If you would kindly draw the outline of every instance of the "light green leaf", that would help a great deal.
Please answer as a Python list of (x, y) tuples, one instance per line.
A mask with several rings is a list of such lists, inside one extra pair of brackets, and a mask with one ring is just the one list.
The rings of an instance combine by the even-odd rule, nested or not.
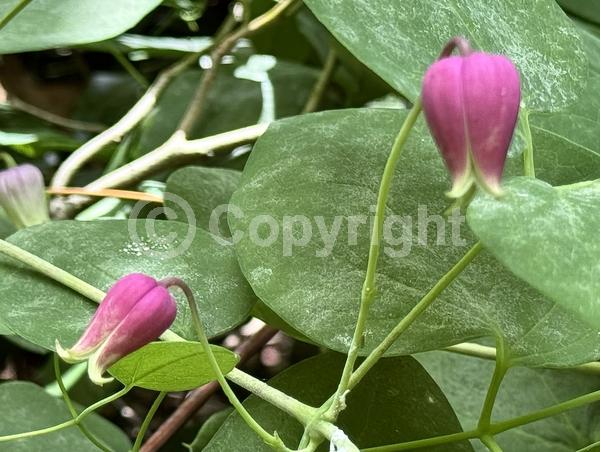
[[(178, 276), (187, 282), (194, 292), (203, 322), (209, 336), (218, 335), (234, 327), (247, 317), (255, 298), (240, 272), (232, 247), (219, 245), (208, 232), (178, 222), (143, 220), (100, 220), (88, 222), (64, 221), (51, 223), (23, 230), (10, 237), (9, 241), (47, 260), (100, 289), (106, 290), (119, 278), (131, 272), (142, 272), (159, 279), (171, 276)], [(13, 260), (3, 257), (0, 261), (0, 274), (3, 282), (0, 288), (0, 317), (14, 333), (38, 345), (53, 350), (55, 338), (66, 346), (74, 343), (85, 328), (97, 306), (86, 298)], [(179, 291), (173, 290), (178, 303), (178, 315), (171, 329), (186, 338), (195, 338), (187, 303)]]
[[(0, 384), (0, 402), (5, 414), (0, 425), (0, 435), (6, 435), (30, 431), (48, 427), (73, 419), (62, 399), (53, 397), (46, 393), (43, 388), (29, 382), (16, 381)], [(74, 426), (41, 436), (13, 441), (0, 443), (0, 452), (43, 452), (63, 450), (67, 449), (80, 452), (97, 452), (98, 448), (87, 439), (76, 426)], [(83, 421), (84, 425), (99, 439), (117, 452), (125, 452), (130, 449), (131, 444), (126, 434), (114, 425), (98, 415), (93, 413)]]
[[(229, 237), (229, 230), (226, 211), (218, 215), (215, 214), (215, 224), (211, 225), (211, 216), (218, 207), (228, 204), (231, 196), (240, 183), (241, 172), (227, 169), (191, 166), (177, 170), (170, 175), (167, 181), (165, 201), (166, 208), (172, 211), (167, 215), (170, 219), (188, 222), (187, 215), (190, 211), (182, 207), (181, 200), (186, 202), (194, 214), (195, 220), (198, 226), (210, 231), (214, 234)], [(175, 195), (179, 197), (179, 202), (169, 195)]]
[[(570, 371), (520, 368), (511, 368), (504, 380), (495, 403), (492, 421), (496, 422), (511, 419), (600, 389), (600, 377)], [(494, 367), (493, 362), (444, 352), (430, 352), (416, 357), (438, 384), (450, 402), (461, 422), (464, 430), (475, 429), (480, 414)], [(600, 410), (596, 403), (586, 407), (567, 411), (557, 416), (549, 418), (508, 431), (497, 436), (497, 440), (504, 451), (551, 452), (572, 452), (600, 439), (600, 430), (597, 422)], [(485, 452), (489, 450), (478, 441), (472, 441), (477, 452)]]
[(483, 195), (474, 200), (468, 210), (467, 218), (470, 226), (486, 248), (514, 273), (564, 308), (575, 313), (578, 317), (596, 327), (600, 324), (600, 243), (597, 238), (600, 227), (600, 182), (555, 188), (544, 182), (528, 178), (518, 178), (505, 185), (506, 194), (498, 199)]
[[(600, 134), (600, 98), (597, 94), (600, 90), (600, 38), (582, 26), (578, 26), (578, 30), (581, 35), (585, 49), (591, 63), (591, 69), (585, 90), (576, 103), (561, 111), (552, 113), (534, 113), (530, 115), (530, 123), (534, 146), (534, 154), (536, 166), (536, 176), (554, 185), (562, 185), (596, 178), (600, 173), (600, 144), (597, 138)], [(578, 161), (578, 166), (571, 165), (572, 161)]]
[[(131, 385), (151, 390), (173, 392), (190, 390), (216, 379), (203, 348), (201, 344), (196, 342), (153, 342), (120, 360), (108, 370), (112, 375), (125, 385)], [(221, 370), (225, 374), (235, 367), (239, 358), (232, 352), (222, 347), (211, 346), (213, 352)]]
[[(411, 356), (381, 360), (367, 375), (364, 379), (347, 397), (347, 408), (342, 412), (337, 424), (358, 447), (365, 448), (419, 439), (461, 431), (459, 424), (443, 393), (419, 364)], [(288, 369), (269, 381), (269, 384), (311, 406), (319, 406), (335, 391), (346, 357), (333, 353), (326, 353), (306, 360)], [(233, 450), (240, 452), (255, 452), (271, 450), (244, 422), (237, 414), (233, 412), (203, 451), (208, 452), (217, 452)], [(300, 424), (271, 405), (255, 396), (251, 396), (243, 404), (262, 427), (271, 432), (276, 431), (289, 448), (297, 446), (303, 430)], [(473, 451), (467, 441), (435, 447), (429, 450), (437, 452)], [(326, 443), (317, 450), (322, 451), (330, 450)]]
[[(356, 321), (370, 238), (368, 226), (386, 159), (406, 111), (365, 109), (319, 113), (276, 122), (257, 142), (244, 171), (240, 187), (232, 196), (232, 203), (241, 209), (241, 214), (229, 216), (231, 233), (244, 235), (235, 247), (242, 270), (258, 297), (287, 324), (316, 343), (338, 351), (347, 351)], [(599, 356), (598, 330), (547, 300), (492, 258), (484, 251), (441, 295), (403, 335), (390, 352), (403, 354), (439, 348), (480, 336), (502, 335), (514, 357), (530, 365), (570, 365), (592, 360)], [(403, 228), (397, 223), (383, 239), (377, 282), (377, 296), (370, 313), (363, 352), (371, 350), (464, 254), (475, 239), (461, 217), (443, 221), (442, 213), (450, 204), (444, 195), (450, 185), (445, 167), (423, 123), (419, 121), (411, 135), (398, 165), (389, 200), (387, 215), (396, 215), (395, 221), (410, 216), (410, 227)], [(298, 242), (283, 234), (284, 216), (289, 227), (295, 214), (306, 217), (311, 234), (303, 241), (302, 220), (296, 221), (292, 229)], [(269, 215), (278, 233), (273, 242), (257, 240), (269, 237), (270, 228), (260, 215)], [(574, 157), (564, 163), (570, 171), (586, 164)], [(516, 155), (516, 165), (521, 171), (522, 159)], [(540, 161), (554, 156), (538, 155)]]
[(532, 110), (556, 110), (576, 100), (587, 79), (587, 62), (574, 26), (553, 0), (502, 0), (447, 0), (432, 2), (413, 0), (386, 2), (375, 2), (368, 0), (347, 0), (340, 2), (325, 0), (307, 0), (306, 4), (339, 41), (347, 47), (352, 53), (402, 94), (413, 101), (419, 94), (422, 76), (426, 69), (438, 56), (445, 43), (454, 36), (464, 36), (470, 39), (474, 47), (485, 51), (505, 54), (514, 60), (521, 73), (524, 102)]
[[(160, 0), (62, 0), (58, 2), (51, 0), (36, 0), (31, 2), (0, 31), (0, 53), (5, 54), (63, 47), (104, 40), (122, 33), (136, 25), (141, 19), (160, 4)], [(17, 0), (0, 0), (0, 16), (4, 16), (16, 6)]]

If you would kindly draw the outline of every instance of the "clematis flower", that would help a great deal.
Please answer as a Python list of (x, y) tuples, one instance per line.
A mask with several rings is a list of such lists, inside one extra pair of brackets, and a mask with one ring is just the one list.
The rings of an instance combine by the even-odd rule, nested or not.
[(33, 165), (29, 164), (24, 164), (0, 171), (0, 205), (14, 224), (19, 228), (29, 227), (38, 224), (43, 223), (49, 220), (48, 207), (46, 200), (44, 180), (41, 171)]
[(98, 308), (89, 325), (77, 343), (69, 349), (65, 349), (56, 340), (56, 351), (62, 359), (70, 363), (88, 360), (88, 375), (93, 382), (99, 385), (112, 381), (112, 378), (106, 378), (102, 376), (106, 369), (120, 359), (156, 339), (170, 327), (176, 317), (176, 303), (166, 288), (161, 285), (154, 279), (143, 274), (134, 273), (119, 279), (110, 289)]
[(520, 103), (520, 82), (518, 72), (511, 60), (503, 56), (479, 52), (472, 53), (462, 44), (460, 56), (450, 56), (439, 60), (430, 66), (424, 77), (422, 89), (423, 111), (432, 134), (451, 174), (453, 185), (447, 196), (455, 198), (461, 197), (476, 183), (485, 190), (496, 196), (501, 194), (500, 183), (508, 149), (514, 132)]

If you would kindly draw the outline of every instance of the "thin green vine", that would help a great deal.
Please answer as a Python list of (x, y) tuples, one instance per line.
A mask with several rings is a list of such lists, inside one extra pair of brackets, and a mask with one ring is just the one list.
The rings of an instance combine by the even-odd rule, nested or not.
[(146, 432), (149, 427), (152, 420), (156, 412), (160, 406), (167, 394), (168, 393), (162, 390), (156, 398), (150, 408), (141, 426), (132, 449), (132, 452), (138, 452), (140, 449)]
[(16, 163), (14, 159), (9, 153), (5, 152), (0, 152), (0, 159), (4, 164), (6, 168), (10, 168), (16, 166)]
[(497, 344), (496, 363), (492, 379), (487, 392), (478, 423), (478, 430), (485, 436), (489, 434), (489, 429), (491, 424), (491, 420), (493, 409), (501, 384), (508, 369), (506, 361), (505, 350), (502, 339), (498, 337)]
[(0, 442), (5, 442), (38, 436), (54, 432), (77, 425), (79, 423), (86, 417), (96, 410), (118, 399), (128, 393), (132, 388), (132, 386), (126, 386), (116, 393), (109, 396), (95, 403), (84, 410), (75, 418), (53, 426), (37, 430), (2, 436), (0, 436)]
[(272, 435), (259, 425), (242, 404), (234, 393), (222, 372), (211, 348), (200, 318), (194, 296), (190, 288), (181, 279), (172, 277), (161, 281), (161, 284), (167, 287), (177, 287), (181, 289), (186, 296), (191, 313), (193, 323), (197, 336), (205, 351), (211, 367), (214, 373), (216, 378), (229, 401), (249, 427), (258, 434), (261, 439), (276, 450), (287, 450), (282, 440), (277, 435)]
[(5, 16), (0, 19), (0, 31), (17, 15), (33, 0), (20, 0)]
[(342, 375), (332, 403), (326, 414), (326, 419), (335, 419), (338, 413), (344, 409), (346, 392), (350, 389), (350, 381), (354, 367), (364, 340), (364, 333), (369, 310), (376, 294), (375, 282), (377, 266), (380, 252), (380, 238), (383, 232), (385, 209), (395, 170), (405, 144), (412, 129), (421, 111), (421, 98), (417, 99), (405, 120), (396, 138), (386, 164), (381, 181), (376, 206), (373, 231), (371, 238), (366, 274), (361, 294), (360, 307), (354, 333)]
[(480, 441), (487, 447), (489, 451), (494, 452), (502, 452), (502, 450), (498, 443), (496, 441), (493, 436), (487, 435), (483, 435), (480, 437)]
[(535, 178), (535, 168), (534, 155), (533, 142), (529, 120), (529, 112), (526, 108), (521, 108), (520, 115), (519, 119), (525, 136), (526, 146), (523, 154), (524, 174), (526, 176)]
[(62, 378), (60, 367), (60, 363), (58, 355), (54, 352), (53, 357), (53, 363), (56, 381), (61, 392), (66, 405), (75, 422), (75, 423), (80, 430), (96, 447), (105, 452), (110, 452), (112, 449), (105, 444), (100, 440), (91, 432), (87, 428), (83, 423), (76, 421), (78, 414), (71, 400)]

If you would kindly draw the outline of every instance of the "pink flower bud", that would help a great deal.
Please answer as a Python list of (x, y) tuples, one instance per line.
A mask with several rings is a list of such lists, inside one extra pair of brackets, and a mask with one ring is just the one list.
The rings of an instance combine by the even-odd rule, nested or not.
[(90, 379), (95, 383), (101, 385), (113, 379), (101, 377), (106, 369), (120, 359), (159, 337), (174, 321), (176, 314), (176, 303), (166, 288), (160, 285), (154, 278), (141, 274), (130, 274), (120, 279), (111, 287), (79, 341), (71, 349), (64, 349), (56, 340), (56, 351), (66, 362), (76, 362), (89, 359), (88, 372)]
[(19, 228), (27, 227), (46, 222), (49, 218), (47, 201), (46, 201), (44, 180), (41, 171), (33, 165), (29, 164), (24, 164), (0, 171), (0, 205), (6, 212), (11, 221)]
[(458, 198), (465, 194), (474, 182), (493, 195), (501, 194), (500, 183), (507, 153), (515, 127), (520, 103), (520, 83), (518, 71), (510, 60), (503, 56), (479, 52), (465, 55), (443, 58), (431, 65), (424, 76), (422, 92), (423, 108), (428, 125), (454, 181), (448, 196)]

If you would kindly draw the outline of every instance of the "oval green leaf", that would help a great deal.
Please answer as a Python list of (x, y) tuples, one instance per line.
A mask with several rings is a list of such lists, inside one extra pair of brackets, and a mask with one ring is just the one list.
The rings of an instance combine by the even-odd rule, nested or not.
[(484, 51), (505, 54), (514, 60), (521, 73), (525, 105), (534, 110), (556, 110), (576, 100), (585, 84), (587, 76), (587, 62), (577, 33), (572, 23), (553, 0), (532, 0), (524, 4), (522, 0), (447, 0), (431, 2), (418, 0), (375, 2), (368, 0), (345, 0), (340, 2), (327, 0), (306, 0), (307, 5), (336, 38), (360, 60), (406, 97), (413, 100), (419, 95), (423, 72), (436, 59), (447, 41), (454, 36), (464, 36), (470, 39), (473, 46)]
[[(90, 222), (64, 221), (50, 223), (20, 231), (9, 238), (10, 242), (49, 261), (94, 286), (105, 291), (120, 277), (133, 272), (142, 272), (159, 279), (177, 275), (187, 282), (194, 292), (200, 313), (208, 335), (212, 337), (235, 327), (247, 317), (256, 299), (240, 271), (232, 246), (220, 246), (210, 233), (180, 222), (143, 220), (101, 220)], [(0, 318), (16, 334), (42, 347), (53, 349), (55, 339), (66, 345), (73, 344), (86, 327), (97, 305), (84, 297), (25, 266), (11, 259), (1, 257)], [(178, 315), (171, 329), (185, 338), (194, 340), (195, 336), (188, 305), (180, 291), (173, 289), (178, 305)]]
[(600, 325), (600, 243), (597, 238), (600, 227), (600, 181), (553, 188), (545, 182), (529, 178), (516, 178), (506, 185), (504, 197), (497, 199), (487, 196), (479, 196), (469, 207), (467, 217), (470, 226), (486, 248), (514, 273), (561, 306), (596, 328)]
[[(5, 54), (55, 48), (100, 41), (116, 36), (135, 26), (141, 19), (160, 4), (162, 0), (62, 0), (58, 2), (51, 0), (33, 0), (0, 31), (0, 53)], [(4, 17), (20, 2), (16, 0), (0, 0), (0, 17)]]
[[(229, 169), (191, 166), (177, 170), (172, 173), (167, 180), (165, 192), (165, 206), (171, 210), (166, 212), (170, 219), (188, 222), (186, 213), (193, 212), (196, 224), (216, 235), (229, 237), (229, 228), (227, 222), (227, 211), (219, 212), (214, 209), (227, 205), (233, 193), (238, 188), (241, 172)], [(175, 195), (186, 202), (191, 209), (187, 210), (170, 195)], [(213, 223), (211, 226), (211, 217), (215, 211)]]
[[(154, 342), (149, 344), (120, 360), (109, 369), (110, 373), (123, 384), (127, 386), (135, 386), (151, 390), (173, 392), (191, 390), (216, 379), (208, 360), (206, 353), (199, 342)], [(217, 346), (210, 346), (221, 370), (225, 374), (235, 367), (238, 361), (237, 355), (225, 348)]]
[[(398, 110), (348, 110), (308, 115), (274, 123), (258, 141), (243, 173), (241, 185), (231, 200), (242, 212), (229, 217), (231, 233), (243, 235), (236, 248), (242, 270), (259, 298), (286, 323), (314, 342), (338, 351), (347, 352), (355, 325), (370, 239), (368, 223), (387, 156), (406, 113)], [(530, 364), (571, 365), (595, 359), (598, 355), (597, 330), (543, 297), (484, 252), (454, 281), (392, 348), (391, 353), (411, 353), (443, 347), (479, 336), (501, 334), (514, 357)], [(368, 320), (363, 352), (371, 350), (464, 254), (475, 239), (461, 218), (446, 222), (441, 215), (448, 206), (444, 193), (450, 187), (446, 170), (423, 123), (419, 121), (408, 140), (394, 179), (386, 214), (413, 220), (408, 232), (396, 225), (388, 241), (384, 240), (377, 278), (377, 295)], [(290, 228), (299, 242), (292, 243), (291, 234), (283, 235), (284, 221), (290, 225), (295, 214), (306, 218), (312, 233), (302, 247), (303, 223), (299, 220)], [(536, 157), (536, 161), (551, 162), (562, 150), (553, 148)], [(564, 157), (566, 171), (590, 163)], [(265, 242), (269, 231), (268, 220), (279, 233), (273, 242)], [(512, 167), (522, 168), (521, 156), (515, 155)], [(259, 241), (250, 233), (261, 222)], [(600, 170), (600, 158), (594, 162)]]

